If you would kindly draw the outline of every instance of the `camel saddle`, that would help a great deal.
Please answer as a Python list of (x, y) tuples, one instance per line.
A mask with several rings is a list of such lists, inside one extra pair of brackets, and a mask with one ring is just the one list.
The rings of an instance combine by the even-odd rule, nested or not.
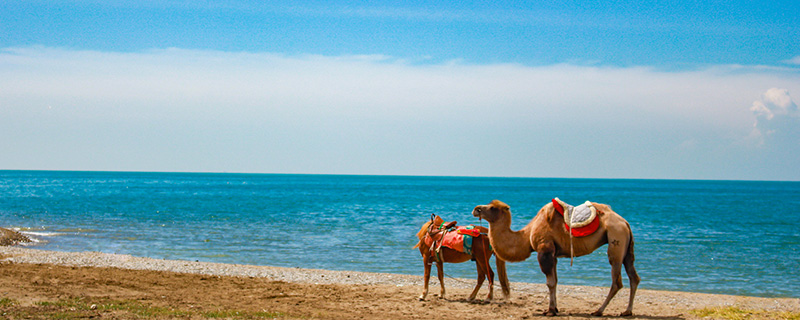
[(463, 253), (472, 254), (472, 238), (477, 237), (481, 235), (480, 230), (471, 225), (467, 226), (456, 226), (457, 221), (445, 222), (438, 216), (432, 219), (434, 224), (439, 224), (438, 228), (431, 227), (427, 236), (424, 240), (426, 245), (430, 247), (432, 251), (437, 251), (438, 256), (438, 248), (443, 246)]
[(566, 229), (571, 231), (572, 235), (575, 237), (582, 237), (587, 236), (595, 232), (599, 226), (598, 214), (602, 214), (602, 210), (601, 212), (588, 201), (576, 207), (568, 204), (557, 198), (551, 200), (557, 212), (564, 217), (565, 225)]
[(453, 221), (449, 222), (441, 222), (438, 228), (436, 229), (431, 228), (428, 234), (430, 238), (433, 238), (438, 234), (444, 231), (449, 231), (455, 227), (457, 223), (457, 221)]

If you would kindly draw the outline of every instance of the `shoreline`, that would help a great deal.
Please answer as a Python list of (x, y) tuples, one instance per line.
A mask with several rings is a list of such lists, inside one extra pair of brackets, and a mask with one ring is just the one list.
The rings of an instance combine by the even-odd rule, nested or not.
[[(27, 237), (26, 241), (4, 245), (0, 244), (0, 262), (4, 260), (3, 253), (17, 249), (21, 252), (32, 250), (41, 254), (21, 254), (21, 260), (9, 260), (16, 262), (25, 263), (50, 264), (81, 267), (113, 267), (134, 270), (146, 270), (226, 276), (264, 277), (281, 281), (321, 284), (396, 284), (398, 280), (401, 285), (423, 285), (421, 275), (343, 270), (312, 269), (299, 267), (286, 267), (182, 260), (162, 259), (136, 256), (127, 254), (107, 253), (92, 251), (73, 252), (39, 249), (40, 239)], [(669, 292), (766, 299), (800, 299), (800, 297), (776, 296), (771, 297), (696, 291), (679, 291), (664, 289), (644, 289), (640, 287), (639, 291)], [(476, 279), (468, 278), (454, 278), (446, 275), (447, 286), (469, 289), (473, 288)], [(530, 290), (534, 286), (545, 286), (545, 283), (518, 282), (510, 281), (520, 287)], [(563, 288), (600, 288), (608, 291), (608, 287), (558, 284), (559, 291)], [(359, 276), (351, 279), (345, 275), (359, 275), (363, 278), (368, 275), (381, 275), (381, 277), (371, 276), (369, 280), (360, 280)], [(431, 284), (439, 285), (435, 269), (431, 274)], [(628, 285), (627, 278), (623, 278), (623, 291)], [(7, 230), (13, 232), (17, 231), (0, 227), (0, 231)], [(316, 277), (323, 274), (329, 278)], [(445, 263), (445, 273), (447, 268)]]
[[(0, 263), (16, 265), (23, 269), (50, 265), (94, 272), (89, 269), (100, 268), (120, 273), (153, 272), (161, 273), (156, 279), (166, 274), (223, 278), (229, 278), (290, 284), (301, 286), (308, 296), (323, 287), (363, 288), (367, 291), (376, 290), (394, 299), (400, 300), (391, 306), (401, 308), (418, 306), (437, 307), (447, 310), (449, 303), (458, 303), (459, 308), (475, 283), (475, 279), (459, 279), (445, 278), (447, 293), (446, 300), (435, 299), (439, 292), (439, 285), (434, 273), (430, 282), (431, 289), (428, 301), (420, 302), (416, 299), (423, 287), (422, 276), (394, 274), (243, 265), (175, 260), (164, 260), (95, 252), (59, 252), (12, 246), (0, 248)], [(640, 289), (635, 297), (634, 316), (692, 318), (691, 310), (734, 307), (749, 310), (761, 310), (785, 312), (800, 312), (800, 298), (768, 298)], [(496, 283), (495, 301), (487, 305), (468, 305), (481, 313), (487, 310), (480, 308), (498, 309), (497, 312), (512, 312), (512, 316), (520, 315), (516, 311), (538, 316), (537, 310), (545, 308), (547, 289), (544, 284), (511, 282), (511, 299), (504, 300)], [(608, 287), (593, 287), (560, 285), (558, 289), (559, 309), (564, 313), (575, 315), (588, 314), (601, 303), (608, 291)], [(608, 315), (618, 314), (617, 309), (624, 309), (629, 293), (627, 285), (616, 296), (607, 310)], [(482, 300), (487, 292), (485, 283), (478, 296)], [(354, 307), (364, 302), (353, 301)], [(345, 311), (342, 318), (348, 318)]]

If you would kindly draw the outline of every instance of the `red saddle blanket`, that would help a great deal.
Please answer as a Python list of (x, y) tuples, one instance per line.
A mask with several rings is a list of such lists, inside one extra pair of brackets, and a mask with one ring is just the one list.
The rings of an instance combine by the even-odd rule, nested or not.
[[(598, 229), (599, 225), (599, 215), (603, 213), (598, 209), (597, 213), (589, 223), (584, 226), (579, 227), (571, 228), (571, 232), (574, 237), (582, 237), (587, 236), (593, 233)], [(552, 200), (554, 207), (558, 213), (564, 216), (564, 212), (565, 208), (558, 202), (557, 198)], [(569, 224), (565, 221), (565, 229), (570, 230)]]
[[(472, 228), (472, 226), (458, 226), (455, 231), (447, 232), (442, 240), (442, 246), (461, 252), (471, 254), (472, 250), (472, 238), (480, 236), (480, 230)], [(428, 246), (432, 246), (434, 240), (429, 237), (426, 237), (425, 241)]]

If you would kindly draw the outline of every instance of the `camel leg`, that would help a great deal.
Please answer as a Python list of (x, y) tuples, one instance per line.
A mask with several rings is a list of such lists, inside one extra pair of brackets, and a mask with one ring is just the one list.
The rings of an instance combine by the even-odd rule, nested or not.
[(549, 306), (548, 311), (543, 314), (549, 316), (554, 316), (558, 314), (556, 295), (557, 279), (557, 261), (554, 250), (552, 251), (541, 251), (537, 252), (537, 256), (541, 270), (546, 276), (547, 282), (547, 286), (549, 290)]
[(602, 316), (605, 309), (611, 300), (622, 287), (621, 270), (622, 265), (621, 262), (612, 263), (612, 271), (611, 269), (612, 276), (612, 284), (609, 292), (605, 300), (598, 310), (591, 314), (594, 316)]
[(490, 302), (493, 298), (493, 289), (494, 277), (494, 273), (490, 265), (487, 263), (485, 267), (488, 272), (489, 290), (486, 300), (486, 302)]
[[(488, 278), (489, 283), (488, 294), (485, 302), (490, 302), (493, 298), (493, 289), (494, 273), (487, 261), (488, 260), (483, 251), (480, 253), (476, 253), (474, 256), (479, 275), (478, 278), (478, 283), (469, 299), (473, 300), (482, 285), (485, 278)], [(482, 250), (478, 248), (474, 248), (474, 250)]]
[(634, 265), (633, 242), (631, 239), (628, 251), (623, 261), (624, 266), (629, 279), (630, 289), (629, 303), (626, 311), (621, 314), (621, 316), (631, 316), (633, 315), (632, 311), (633, 307), (634, 298), (640, 279), (635, 269)]
[(420, 297), (419, 298), (420, 301), (424, 301), (428, 293), (429, 289), (429, 281), (432, 267), (431, 264), (430, 257), (423, 257), (424, 267), (424, 288), (422, 293)]
[(510, 288), (508, 279), (506, 271), (505, 261), (495, 256), (498, 276), (503, 294), (506, 300), (510, 299)]
[(624, 237), (620, 236), (612, 236), (611, 232), (609, 232), (609, 243), (607, 252), (609, 261), (611, 268), (612, 283), (608, 294), (605, 300), (598, 310), (593, 313), (594, 316), (601, 316), (611, 300), (623, 286), (621, 275), (621, 270), (623, 261), (626, 257), (629, 246), (630, 235), (626, 234)]
[(445, 297), (444, 273), (443, 268), (443, 262), (441, 261), (436, 261), (437, 265), (437, 276), (440, 283), (441, 289), (440, 299), (444, 299)]
[(485, 266), (483, 266), (481, 262), (479, 262), (476, 258), (477, 279), (477, 283), (473, 290), (468, 299), (470, 301), (474, 301), (480, 288), (482, 285), (486, 277)]
[[(489, 282), (489, 289), (486, 302), (490, 302), (493, 297), (493, 288), (494, 274), (488, 262), (490, 256), (486, 254), (491, 254), (487, 247), (489, 247), (488, 240), (484, 237), (479, 238), (474, 238), (473, 244), (474, 243), (472, 259), (475, 261), (478, 272), (478, 282), (470, 297), (470, 302), (474, 299), (483, 283), (485, 278), (488, 278)], [(474, 241), (479, 240), (481, 241)]]

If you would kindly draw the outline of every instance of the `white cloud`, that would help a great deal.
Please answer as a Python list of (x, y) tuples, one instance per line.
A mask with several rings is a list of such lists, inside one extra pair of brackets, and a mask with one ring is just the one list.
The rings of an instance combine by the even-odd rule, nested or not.
[(786, 89), (775, 88), (771, 88), (762, 94), (761, 100), (754, 101), (750, 109), (755, 116), (755, 120), (750, 138), (760, 145), (764, 144), (766, 139), (775, 134), (789, 135), (793, 135), (800, 132), (800, 114), (797, 106), (794, 102)]
[(785, 63), (790, 64), (800, 65), (800, 56), (795, 56), (794, 58), (787, 60), (784, 61)]
[[(552, 122), (577, 120), (581, 116), (607, 122), (640, 121), (660, 117), (660, 121), (680, 120), (714, 125), (743, 125), (748, 122), (747, 115), (727, 112), (722, 102), (739, 99), (746, 76), (753, 78), (745, 82), (759, 83), (759, 75), (731, 75), (719, 70), (666, 73), (644, 68), (624, 68), (559, 65), (533, 67), (511, 64), (471, 65), (456, 61), (439, 65), (416, 65), (384, 56), (289, 56), (265, 53), (237, 53), (172, 49), (135, 53), (117, 53), (26, 48), (7, 50), (1, 61), (9, 66), (3, 86), (7, 91), (30, 102), (40, 100), (42, 104), (73, 105), (81, 116), (149, 119), (212, 116), (218, 121), (233, 117), (261, 119), (302, 115), (330, 120), (334, 118), (403, 121), (425, 118), (434, 121), (481, 122), (488, 114), (520, 124), (536, 119)], [(722, 122), (710, 119), (720, 117), (728, 119)]]
[[(800, 79), (794, 71), (722, 66), (701, 70), (664, 72), (644, 67), (627, 68), (571, 65), (529, 66), (513, 64), (470, 65), (458, 60), (442, 64), (416, 64), (383, 55), (343, 56), (296, 55), (168, 49), (129, 53), (82, 51), (48, 48), (11, 48), (0, 51), (0, 149), (8, 150), (0, 160), (0, 168), (288, 172), (549, 176), (662, 177), (681, 178), (681, 166), (701, 166), (690, 157), (703, 157), (704, 150), (719, 150), (753, 132), (753, 113), (760, 131), (777, 119), (798, 113), (787, 91), (800, 90)], [(605, 161), (588, 161), (576, 156), (566, 160), (550, 155), (567, 150), (584, 150)], [(477, 156), (476, 150), (490, 147), (504, 150), (502, 162)], [(750, 111), (736, 106), (749, 105), (762, 89), (776, 86), (787, 90), (768, 90)], [(65, 155), (47, 163), (55, 149)], [(674, 167), (675, 172), (664, 172), (664, 167)]]

